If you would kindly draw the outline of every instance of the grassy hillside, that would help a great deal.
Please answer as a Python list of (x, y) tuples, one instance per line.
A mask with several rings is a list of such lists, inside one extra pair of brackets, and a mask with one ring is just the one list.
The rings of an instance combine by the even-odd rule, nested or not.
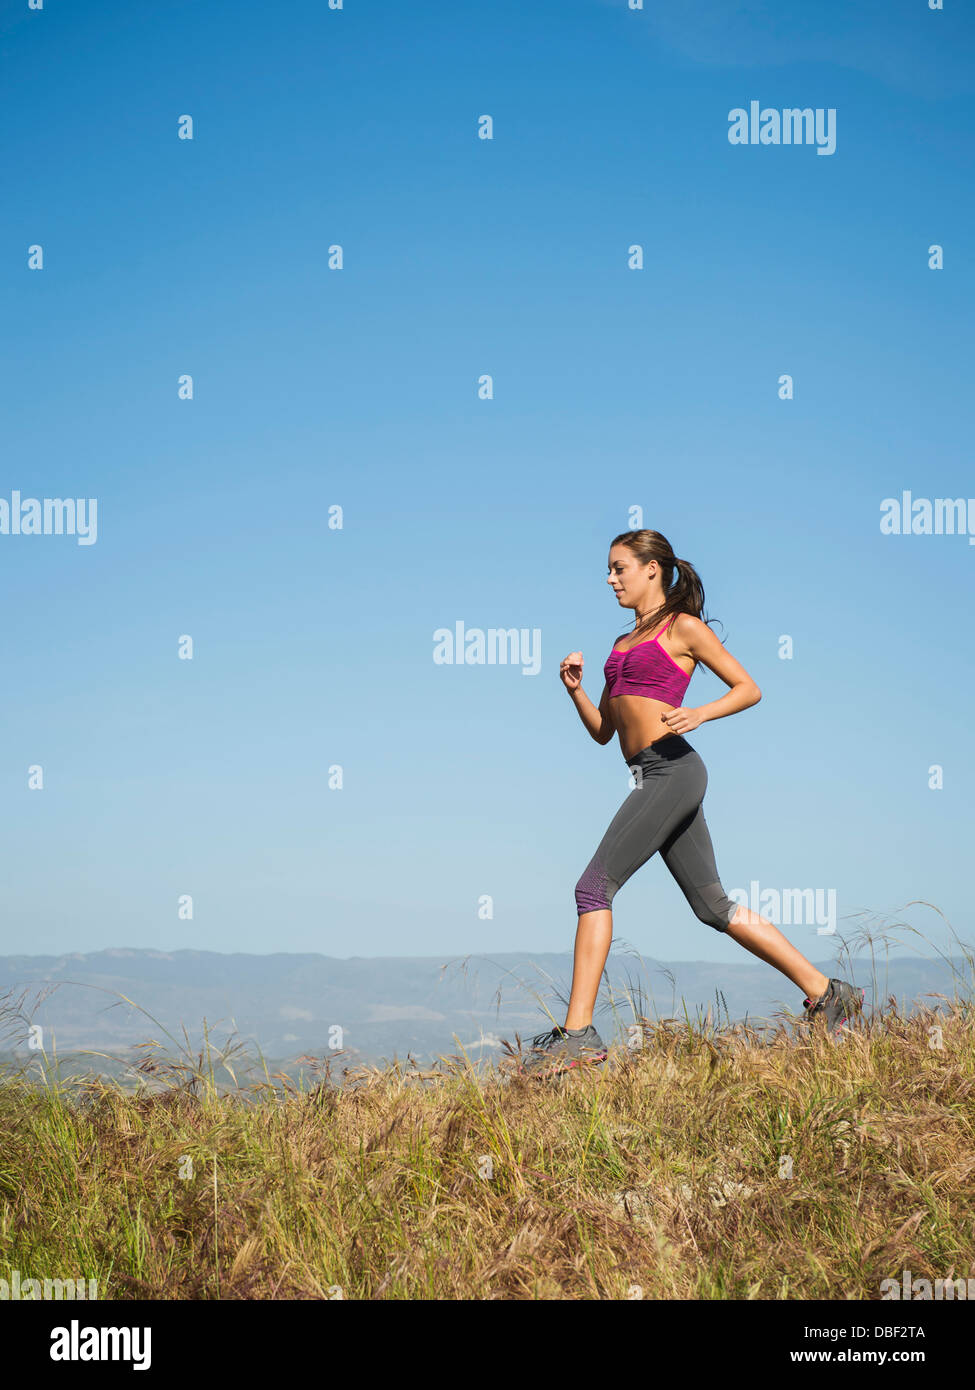
[(100, 1298), (590, 1299), (879, 1298), (883, 1278), (975, 1276), (975, 1009), (956, 999), (945, 1013), (879, 1014), (836, 1041), (783, 1024), (774, 1036), (686, 1021), (645, 1022), (633, 1048), (613, 1051), (610, 1065), (545, 1083), (448, 1059), (429, 1073), (367, 1069), (301, 1087), (275, 1077), (226, 1093), (216, 1083), (234, 1057), (146, 1058), (143, 1094), (124, 1093), (104, 1079), (53, 1081), (46, 1089), (10, 1073), (0, 1083), (0, 1277), (97, 1278)]

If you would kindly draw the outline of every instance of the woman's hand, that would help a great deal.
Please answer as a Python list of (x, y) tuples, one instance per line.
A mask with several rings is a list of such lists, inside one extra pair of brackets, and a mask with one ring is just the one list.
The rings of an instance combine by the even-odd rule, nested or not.
[(562, 660), (560, 667), (560, 677), (568, 690), (573, 691), (579, 688), (581, 684), (584, 658), (581, 652), (572, 652)]
[(700, 726), (703, 720), (697, 709), (683, 707), (662, 714), (661, 717), (671, 733), (682, 734), (693, 730)]

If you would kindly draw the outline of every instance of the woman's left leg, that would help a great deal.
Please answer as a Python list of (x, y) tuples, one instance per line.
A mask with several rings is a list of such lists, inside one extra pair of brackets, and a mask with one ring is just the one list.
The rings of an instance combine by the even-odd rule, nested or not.
[(829, 978), (813, 966), (801, 952), (770, 922), (751, 910), (739, 905), (738, 910), (727, 929), (727, 934), (752, 953), (781, 971), (813, 1000), (820, 998), (829, 987)]
[(734, 905), (724, 892), (717, 871), (713, 847), (703, 809), (700, 805), (696, 812), (681, 826), (676, 829), (661, 850), (661, 855), (698, 918), (731, 938), (761, 959), (777, 968), (813, 1000), (819, 999), (829, 987), (829, 978), (811, 964), (771, 922), (741, 905), (737, 906), (729, 918), (728, 913)]

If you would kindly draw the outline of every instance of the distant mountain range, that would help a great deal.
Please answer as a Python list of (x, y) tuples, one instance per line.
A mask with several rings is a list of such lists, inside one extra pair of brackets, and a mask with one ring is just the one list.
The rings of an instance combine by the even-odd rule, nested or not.
[[(205, 1019), (212, 1043), (219, 1048), (232, 1036), (268, 1059), (291, 1061), (304, 1055), (337, 1057), (335, 1067), (413, 1057), (420, 1065), (464, 1049), (472, 1059), (499, 1055), (501, 1038), (528, 1038), (552, 1025), (544, 1006), (561, 1022), (571, 974), (572, 954), (505, 953), (445, 963), (437, 957), (332, 958), (316, 954), (229, 954), (191, 950), (110, 949), (87, 954), (0, 957), (0, 1053), (30, 1058), (28, 1023), (40, 1027), (44, 1053), (63, 1056), (90, 1050), (129, 1060), (136, 1044), (155, 1039), (172, 1055), (179, 1045), (200, 1048)], [(606, 1040), (622, 1035), (637, 1013), (653, 1018), (703, 1015), (709, 1008), (716, 1022), (746, 1019), (761, 1026), (784, 1008), (801, 1014), (802, 994), (770, 967), (747, 957), (739, 963), (659, 962), (614, 949), (595, 1021)], [(971, 972), (963, 958), (948, 963), (907, 957), (880, 964), (874, 979), (869, 959), (862, 959), (852, 973), (867, 992), (867, 1008), (894, 995), (906, 1013), (920, 1004), (937, 1005), (936, 995), (971, 997)], [(90, 1069), (117, 1070), (106, 1059), (88, 1058)], [(838, 974), (835, 960), (817, 963), (826, 974)], [(22, 998), (19, 1018), (11, 1007)]]

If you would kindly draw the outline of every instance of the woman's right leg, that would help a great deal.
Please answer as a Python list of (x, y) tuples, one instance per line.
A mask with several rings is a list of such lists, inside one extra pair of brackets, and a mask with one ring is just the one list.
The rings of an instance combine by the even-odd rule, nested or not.
[(620, 887), (657, 852), (699, 803), (707, 777), (702, 764), (691, 765), (684, 752), (690, 747), (675, 736), (664, 741), (670, 746), (663, 752), (653, 744), (630, 762), (637, 768), (638, 786), (631, 792), (615, 816), (575, 889), (578, 922), (575, 945), (573, 979), (565, 1028), (582, 1028), (591, 1024), (599, 986), (612, 940), (612, 902)]
[(582, 1028), (592, 1023), (595, 1002), (611, 944), (613, 929), (612, 912), (609, 908), (580, 913), (575, 942), (572, 988), (565, 1023), (566, 1028)]

